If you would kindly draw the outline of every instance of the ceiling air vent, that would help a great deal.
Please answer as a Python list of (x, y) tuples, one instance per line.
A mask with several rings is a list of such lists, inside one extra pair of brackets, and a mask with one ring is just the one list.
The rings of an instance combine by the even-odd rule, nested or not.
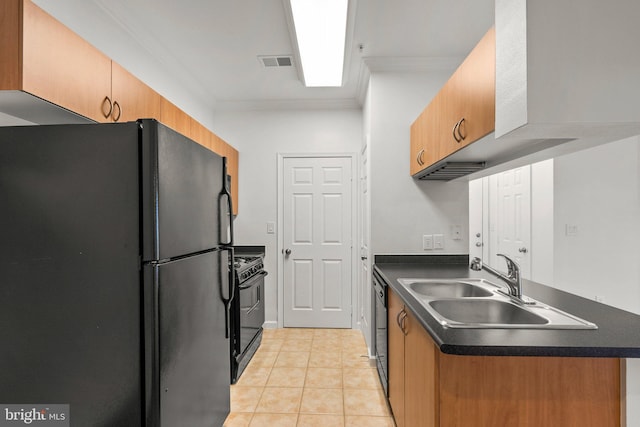
[(258, 56), (258, 57), (264, 68), (281, 67), (289, 67), (293, 66), (293, 60), (292, 56), (281, 55), (279, 56)]
[(482, 162), (445, 162), (443, 163), (438, 163), (424, 170), (418, 177), (421, 180), (436, 180), (449, 181), (472, 173), (484, 169), (486, 163)]

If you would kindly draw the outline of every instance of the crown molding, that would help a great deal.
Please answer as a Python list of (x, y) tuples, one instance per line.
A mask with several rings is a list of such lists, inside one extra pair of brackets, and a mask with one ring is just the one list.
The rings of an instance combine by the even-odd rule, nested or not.
[(216, 107), (216, 111), (256, 111), (279, 110), (346, 110), (361, 109), (361, 106), (355, 98), (349, 98), (329, 99), (305, 99), (259, 100), (231, 101), (225, 101), (217, 100)]
[(365, 57), (361, 60), (370, 72), (418, 72), (441, 71), (455, 70), (463, 61), (465, 57), (404, 57), (382, 56), (376, 57)]

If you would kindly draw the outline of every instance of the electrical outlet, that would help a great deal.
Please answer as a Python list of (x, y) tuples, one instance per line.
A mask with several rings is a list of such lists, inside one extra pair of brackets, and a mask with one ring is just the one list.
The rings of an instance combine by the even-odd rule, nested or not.
[(423, 250), (430, 250), (434, 249), (434, 244), (433, 235), (423, 235)]
[(451, 226), (451, 231), (452, 239), (455, 240), (462, 240), (462, 226), (459, 224), (455, 224)]
[(433, 248), (436, 249), (444, 249), (444, 235), (442, 234), (434, 234), (433, 237)]
[(565, 224), (565, 235), (570, 237), (577, 236), (578, 234), (578, 226), (576, 225), (569, 224)]

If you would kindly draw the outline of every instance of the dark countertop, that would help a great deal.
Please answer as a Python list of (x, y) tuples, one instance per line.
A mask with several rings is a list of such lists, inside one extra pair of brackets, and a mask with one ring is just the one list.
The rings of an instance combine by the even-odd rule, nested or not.
[(527, 280), (523, 280), (523, 293), (532, 298), (594, 323), (598, 326), (598, 330), (472, 329), (456, 329), (444, 327), (434, 319), (406, 289), (397, 282), (397, 278), (483, 278), (500, 285), (501, 280), (484, 271), (478, 272), (469, 269), (468, 255), (376, 255), (374, 270), (400, 297), (421, 323), (443, 353), (463, 355), (517, 356), (611, 357), (622, 358), (640, 358), (640, 316), (635, 314)]

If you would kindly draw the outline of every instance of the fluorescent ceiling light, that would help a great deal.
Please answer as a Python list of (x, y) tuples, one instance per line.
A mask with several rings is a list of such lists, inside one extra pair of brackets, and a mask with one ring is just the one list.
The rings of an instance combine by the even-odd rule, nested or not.
[(342, 86), (347, 18), (348, 0), (290, 0), (293, 19), (304, 79), (306, 86), (311, 87)]

